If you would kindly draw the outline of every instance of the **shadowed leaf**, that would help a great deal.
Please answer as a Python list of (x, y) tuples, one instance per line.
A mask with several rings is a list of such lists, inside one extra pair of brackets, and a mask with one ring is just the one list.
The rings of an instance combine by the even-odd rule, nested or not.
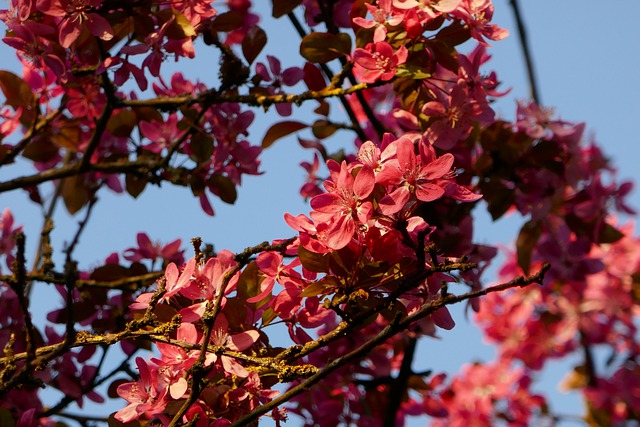
[(307, 127), (308, 125), (300, 122), (294, 121), (284, 121), (275, 124), (269, 128), (264, 137), (262, 143), (262, 148), (267, 148), (273, 144), (277, 140)]
[(313, 32), (304, 37), (300, 46), (300, 52), (302, 56), (310, 62), (315, 63), (324, 63), (337, 58), (351, 54), (351, 39), (349, 35), (343, 33), (337, 34), (333, 34), (317, 32)]

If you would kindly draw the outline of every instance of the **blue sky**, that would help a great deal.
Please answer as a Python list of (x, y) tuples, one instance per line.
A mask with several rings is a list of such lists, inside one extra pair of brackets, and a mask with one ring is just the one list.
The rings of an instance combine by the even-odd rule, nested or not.
[[(605, 9), (613, 3), (599, 4), (577, 0), (523, 0), (521, 5), (530, 40), (543, 105), (556, 108), (562, 119), (587, 122), (588, 130), (618, 167), (620, 177), (640, 181), (640, 145), (637, 128), (640, 119), (640, 76), (640, 49), (637, 32), (637, 18), (640, 14), (640, 3), (636, 0), (617, 0), (615, 13)], [(283, 212), (304, 213), (309, 209), (297, 194), (305, 174), (297, 163), (311, 158), (311, 153), (301, 150), (293, 137), (279, 141), (262, 155), (264, 176), (246, 178), (235, 206), (228, 206), (214, 199), (215, 217), (206, 216), (188, 190), (167, 185), (144, 192), (138, 200), (103, 192), (77, 251), (83, 268), (95, 266), (108, 254), (135, 245), (135, 232), (144, 231), (153, 239), (167, 242), (179, 237), (185, 242), (197, 235), (221, 249), (226, 248), (237, 251), (265, 240), (292, 236), (292, 231), (283, 221)], [(511, 38), (493, 43), (492, 58), (484, 70), (496, 69), (505, 89), (512, 88), (511, 93), (496, 104), (496, 111), (505, 118), (513, 118), (516, 99), (526, 98), (528, 93), (526, 75), (508, 0), (495, 0), (494, 22), (512, 31)], [(455, 318), (459, 326), (454, 331), (442, 333), (442, 340), (426, 340), (420, 345), (423, 366), (455, 371), (460, 364), (477, 358), (488, 359), (493, 350), (481, 346), (479, 332), (469, 326), (458, 310)], [(285, 66), (297, 65), (298, 37), (285, 19), (275, 23), (266, 18), (263, 25), (271, 39), (259, 61), (268, 53), (281, 57)], [(24, 224), (31, 248), (37, 239), (41, 222), (39, 209), (20, 193), (0, 194), (0, 209), (11, 208), (18, 223)], [(520, 219), (512, 217), (502, 224), (494, 224), (482, 217), (476, 228), (478, 242), (512, 242)], [(57, 227), (53, 235), (57, 248), (69, 239), (79, 218), (70, 218), (60, 204), (56, 216)], [(187, 76), (209, 80), (214, 77), (201, 72), (217, 73), (213, 59), (204, 57), (193, 67), (182, 61), (176, 66)], [(258, 145), (268, 125), (276, 117), (272, 111), (265, 118), (258, 113), (250, 138)], [(553, 390), (567, 365), (561, 363), (545, 375), (539, 389)], [(578, 400), (555, 393), (552, 404), (566, 412), (579, 413)], [(44, 286), (37, 288), (37, 307), (44, 309), (54, 296)], [(294, 117), (300, 121), (311, 120), (308, 105), (294, 111)], [(630, 198), (631, 206), (640, 207), (640, 192), (636, 189)], [(349, 147), (350, 135), (344, 134), (333, 142)], [(6, 48), (0, 48), (0, 54), (8, 63), (14, 57)], [(0, 168), (0, 180), (6, 180), (10, 174)]]

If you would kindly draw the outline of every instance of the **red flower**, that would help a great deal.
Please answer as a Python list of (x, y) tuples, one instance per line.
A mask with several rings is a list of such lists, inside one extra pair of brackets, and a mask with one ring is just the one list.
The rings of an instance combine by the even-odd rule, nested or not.
[(81, 33), (83, 27), (87, 29), (95, 36), (106, 41), (111, 40), (114, 36), (114, 32), (111, 26), (105, 18), (93, 12), (102, 4), (102, 0), (39, 0), (37, 4), (38, 9), (44, 14), (56, 17), (62, 18), (59, 24), (59, 41), (62, 47), (67, 48), (77, 40)]
[(121, 422), (126, 423), (135, 420), (142, 415), (151, 417), (162, 412), (165, 408), (167, 404), (167, 388), (160, 389), (158, 378), (158, 371), (156, 367), (148, 365), (144, 358), (138, 357), (136, 361), (140, 375), (139, 381), (122, 384), (117, 388), (118, 395), (128, 401), (129, 405), (116, 413), (115, 418)]
[(401, 46), (396, 53), (389, 43), (383, 41), (375, 43), (369, 43), (364, 49), (358, 48), (354, 51), (353, 58), (355, 63), (354, 68), (354, 73), (361, 82), (368, 83), (374, 83), (379, 79), (383, 81), (388, 81), (394, 77), (398, 65), (405, 63), (407, 59), (408, 52), (405, 46)]
[(369, 166), (363, 166), (358, 172), (355, 179), (344, 161), (339, 167), (336, 162), (331, 161), (327, 163), (332, 172), (332, 177), (335, 181), (328, 180), (325, 184), (328, 192), (313, 197), (310, 203), (313, 210), (310, 215), (316, 223), (324, 223), (327, 227), (319, 227), (328, 247), (332, 249), (341, 249), (348, 244), (357, 228), (357, 223), (365, 224), (370, 218), (373, 210), (372, 203), (365, 200), (373, 191), (375, 184), (375, 179), (373, 171)]
[(388, 161), (378, 175), (377, 180), (379, 184), (398, 186), (394, 191), (380, 201), (381, 210), (385, 215), (393, 214), (401, 210), (409, 201), (412, 195), (424, 202), (430, 202), (440, 198), (445, 194), (443, 181), (451, 171), (454, 159), (453, 154), (447, 153), (440, 157), (433, 157), (431, 161), (417, 156), (414, 151), (414, 144), (407, 138), (400, 138), (397, 142), (397, 159)]

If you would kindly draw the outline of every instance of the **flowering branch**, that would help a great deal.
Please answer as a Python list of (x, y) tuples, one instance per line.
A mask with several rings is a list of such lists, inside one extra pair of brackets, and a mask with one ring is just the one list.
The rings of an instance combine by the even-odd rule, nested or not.
[(535, 283), (541, 284), (545, 274), (549, 269), (551, 265), (545, 265), (536, 273), (526, 277), (520, 276), (510, 281), (480, 290), (457, 295), (449, 294), (427, 304), (414, 313), (403, 317), (398, 317), (378, 334), (359, 347), (349, 353), (331, 361), (316, 373), (270, 402), (265, 404), (231, 424), (231, 427), (240, 427), (257, 419), (262, 415), (297, 396), (338, 369), (357, 360), (376, 346), (397, 334), (407, 329), (413, 323), (435, 312), (440, 308), (497, 292), (518, 287), (525, 287)]

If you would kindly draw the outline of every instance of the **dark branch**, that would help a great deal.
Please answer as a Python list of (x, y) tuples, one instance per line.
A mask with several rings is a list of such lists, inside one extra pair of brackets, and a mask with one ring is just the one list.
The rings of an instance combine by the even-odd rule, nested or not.
[(520, 42), (526, 65), (528, 75), (531, 97), (539, 106), (541, 102), (539, 94), (537, 83), (535, 75), (532, 57), (528, 43), (528, 38), (517, 0), (510, 0), (510, 2), (516, 22)]

